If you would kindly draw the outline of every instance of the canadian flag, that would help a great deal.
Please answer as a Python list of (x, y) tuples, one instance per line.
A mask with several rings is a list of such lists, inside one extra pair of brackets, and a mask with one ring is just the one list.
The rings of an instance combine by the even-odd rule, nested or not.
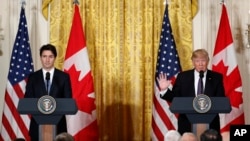
[(226, 8), (224, 4), (222, 4), (222, 11), (219, 28), (218, 32), (212, 61), (212, 70), (222, 73), (224, 78), (223, 78), (226, 96), (230, 99), (232, 110), (229, 114), (220, 114), (221, 132), (223, 137), (223, 141), (228, 141), (229, 137), (230, 125), (235, 124), (245, 124), (243, 108), (242, 82), (239, 70), (237, 63), (235, 52), (235, 48), (233, 42), (229, 21)]
[(77, 3), (74, 6), (74, 15), (70, 34), (64, 62), (64, 71), (69, 73), (72, 87), (73, 97), (76, 101), (78, 109), (76, 115), (67, 115), (67, 125), (69, 133), (74, 136), (75, 141), (84, 141), (82, 140), (91, 141), (98, 141), (98, 131), (96, 109), (95, 100), (94, 85), (90, 65), (86, 44), (85, 36), (83, 31), (81, 19), (79, 9)]

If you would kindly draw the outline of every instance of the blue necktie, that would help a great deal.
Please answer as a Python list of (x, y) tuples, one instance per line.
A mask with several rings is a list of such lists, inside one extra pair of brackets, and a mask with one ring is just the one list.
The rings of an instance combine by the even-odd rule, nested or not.
[(204, 72), (202, 71), (200, 71), (199, 79), (198, 84), (198, 89), (197, 94), (203, 94), (203, 83), (202, 79), (204, 76)]
[(203, 94), (203, 82), (201, 77), (200, 76), (198, 83), (198, 89), (197, 94)]
[(48, 71), (46, 74), (46, 80), (45, 81), (47, 93), (49, 94), (50, 90), (50, 85), (51, 87), (50, 80), (50, 73)]

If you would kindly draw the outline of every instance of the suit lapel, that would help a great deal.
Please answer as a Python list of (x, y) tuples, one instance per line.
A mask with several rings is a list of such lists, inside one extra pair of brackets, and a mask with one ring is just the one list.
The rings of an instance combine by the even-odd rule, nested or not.
[(39, 71), (39, 78), (37, 79), (39, 87), (40, 86), (42, 90), (42, 95), (46, 95), (47, 94), (45, 81), (44, 78), (43, 73), (41, 68)]
[(211, 85), (212, 83), (212, 78), (211, 71), (208, 70), (207, 73), (205, 87), (205, 91), (204, 91), (206, 95), (210, 95), (211, 91), (211, 89), (213, 89)]
[(55, 90), (57, 86), (56, 85), (57, 81), (56, 83), (58, 76), (57, 70), (55, 67), (55, 69), (52, 80), (50, 91), (50, 95), (54, 97), (55, 97)]
[(192, 95), (193, 93), (192, 97), (195, 97), (196, 95), (195, 86), (196, 88), (195, 83), (195, 78), (194, 73), (195, 75), (194, 70), (195, 72), (194, 68), (192, 72), (192, 78), (191, 76), (192, 81), (189, 82), (194, 82), (189, 84), (192, 84), (192, 89), (193, 87), (192, 91)]

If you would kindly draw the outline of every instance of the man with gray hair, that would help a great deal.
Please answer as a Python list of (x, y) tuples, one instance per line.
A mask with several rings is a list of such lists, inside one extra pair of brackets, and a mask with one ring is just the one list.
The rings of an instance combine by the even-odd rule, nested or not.
[(167, 131), (167, 132), (164, 136), (164, 141), (179, 141), (180, 137), (181, 137), (180, 133), (176, 130), (171, 130)]
[(185, 134), (184, 132), (182, 136), (181, 136), (179, 141), (199, 141), (198, 138), (194, 133), (190, 132), (185, 132)]

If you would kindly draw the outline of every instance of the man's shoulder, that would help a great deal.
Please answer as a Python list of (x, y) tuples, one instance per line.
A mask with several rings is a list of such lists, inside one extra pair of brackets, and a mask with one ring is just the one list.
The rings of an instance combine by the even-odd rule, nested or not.
[(55, 69), (54, 74), (61, 75), (63, 75), (68, 76), (69, 74), (63, 71), (56, 68)]
[(32, 76), (33, 75), (37, 75), (41, 73), (42, 73), (42, 69), (40, 69), (35, 71), (29, 74)]
[(194, 73), (194, 69), (189, 69), (191, 70), (186, 70), (179, 73), (181, 75), (189, 75)]
[(211, 70), (207, 70), (207, 73), (211, 75), (218, 76), (222, 76), (222, 73), (215, 71)]

